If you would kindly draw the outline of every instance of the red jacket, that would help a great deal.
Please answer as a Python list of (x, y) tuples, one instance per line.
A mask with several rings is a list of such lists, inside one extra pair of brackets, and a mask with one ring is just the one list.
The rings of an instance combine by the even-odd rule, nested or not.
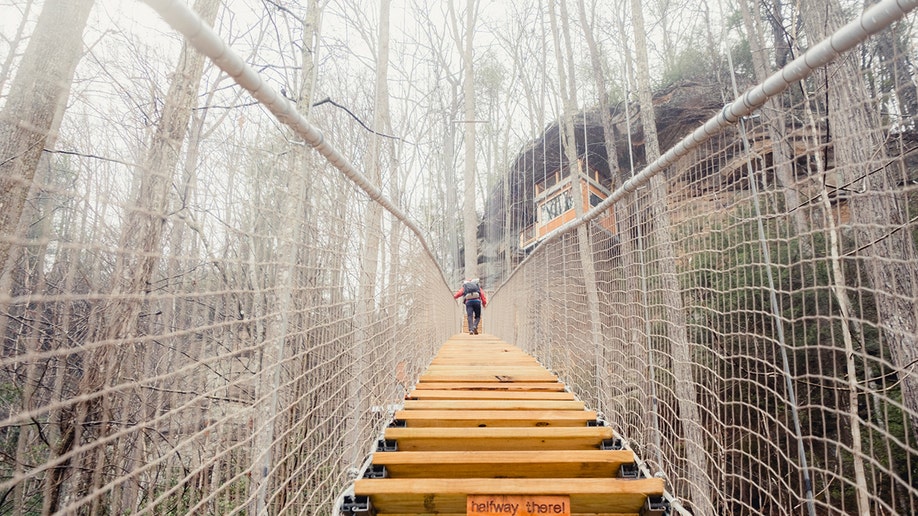
[[(487, 303), (487, 299), (484, 290), (480, 288), (479, 292), (480, 296), (479, 300), (481, 301), (483, 307), (486, 307)], [(454, 299), (457, 299), (465, 295), (464, 284), (454, 295)], [(466, 303), (471, 300), (465, 300)]]

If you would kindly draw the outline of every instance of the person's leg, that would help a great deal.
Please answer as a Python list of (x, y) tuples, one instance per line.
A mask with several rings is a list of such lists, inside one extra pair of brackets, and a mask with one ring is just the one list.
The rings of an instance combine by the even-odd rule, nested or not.
[(476, 334), (478, 334), (480, 330), (479, 329), (482, 317), (482, 307), (481, 303), (479, 303), (477, 308), (476, 315)]
[(474, 314), (473, 303), (467, 301), (466, 305), (468, 326), (469, 334), (474, 334)]
[(472, 302), (471, 306), (474, 313), (474, 327), (470, 326), (470, 330), (471, 330), (473, 334), (477, 334), (477, 330), (481, 317), (481, 302)]

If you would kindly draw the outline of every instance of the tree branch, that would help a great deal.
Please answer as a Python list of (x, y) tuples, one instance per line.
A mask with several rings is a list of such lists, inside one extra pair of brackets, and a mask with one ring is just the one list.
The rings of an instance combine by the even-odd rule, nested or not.
[(137, 166), (136, 164), (102, 156), (91, 154), (86, 154), (73, 151), (68, 151), (57, 149), (50, 149), (44, 148), (43, 152), (54, 154), (60, 154), (69, 155), (111, 162), (131, 167)]
[(406, 143), (410, 143), (403, 139), (395, 136), (392, 136), (377, 132), (369, 127), (346, 107), (335, 102), (328, 97), (323, 100), (317, 102), (312, 105), (312, 107), (316, 107), (328, 103), (333, 105), (345, 111), (346, 112), (363, 127), (368, 131), (376, 135), (383, 137), (406, 142)]

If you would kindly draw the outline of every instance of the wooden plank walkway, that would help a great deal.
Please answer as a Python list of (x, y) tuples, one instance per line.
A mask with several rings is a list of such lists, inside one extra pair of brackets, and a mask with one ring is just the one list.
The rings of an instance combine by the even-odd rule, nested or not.
[[(523, 351), (492, 336), (460, 334), (446, 342), (396, 414), (365, 476), (354, 483), (354, 497), (342, 507), (346, 516), (473, 515), (474, 502), (494, 498), (508, 503), (546, 496), (560, 496), (564, 503), (542, 507), (563, 507), (566, 512), (553, 514), (612, 516), (660, 514), (646, 509), (648, 496), (657, 499), (663, 495), (664, 481), (657, 478), (638, 478), (632, 474), (621, 479), (621, 470), (635, 471), (633, 451), (607, 448), (614, 434), (608, 426), (595, 426), (596, 414), (567, 392), (555, 376)], [(477, 511), (474, 516), (488, 516)], [(515, 510), (506, 516), (517, 516)]]

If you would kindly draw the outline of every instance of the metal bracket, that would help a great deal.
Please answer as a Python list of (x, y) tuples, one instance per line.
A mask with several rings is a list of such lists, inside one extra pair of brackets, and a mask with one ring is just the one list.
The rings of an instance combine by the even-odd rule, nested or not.
[(341, 506), (341, 512), (342, 516), (375, 516), (376, 512), (372, 505), (368, 496), (345, 496)]
[(662, 496), (648, 496), (645, 500), (645, 502), (640, 512), (640, 516), (670, 516), (670, 502)]
[(398, 451), (398, 446), (396, 440), (380, 439), (377, 442), (377, 452), (393, 452)]
[(605, 421), (600, 419), (595, 419), (597, 420), (587, 421), (587, 426), (590, 427), (602, 427), (606, 426)]
[(391, 428), (403, 428), (407, 427), (407, 423), (405, 420), (395, 419), (388, 425)]
[(623, 479), (637, 479), (641, 478), (641, 473), (637, 464), (638, 463), (622, 463), (619, 469), (618, 476)]
[(368, 479), (382, 479), (388, 477), (388, 472), (385, 465), (370, 464), (364, 472), (363, 474), (363, 478)]
[(614, 438), (612, 439), (606, 439), (601, 442), (600, 449), (603, 450), (623, 450), (624, 446), (623, 442), (621, 438)]

